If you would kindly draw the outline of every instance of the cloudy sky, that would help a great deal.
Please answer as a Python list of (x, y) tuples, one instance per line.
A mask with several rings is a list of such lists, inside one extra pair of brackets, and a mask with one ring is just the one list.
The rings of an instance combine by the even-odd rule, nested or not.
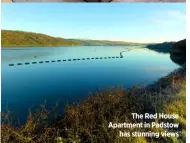
[(18, 30), (34, 32), (47, 34), (53, 36), (67, 38), (89, 39), (104, 40), (112, 40), (134, 42), (139, 42), (146, 43), (153, 42), (176, 41), (186, 38), (186, 22), (185, 3), (116, 3), (94, 4), (78, 3), (80, 4), (72, 3), (33, 3), (35, 4), (19, 3), (10, 4), (2, 3), (2, 21), (1, 25), (2, 29), (13, 30)]

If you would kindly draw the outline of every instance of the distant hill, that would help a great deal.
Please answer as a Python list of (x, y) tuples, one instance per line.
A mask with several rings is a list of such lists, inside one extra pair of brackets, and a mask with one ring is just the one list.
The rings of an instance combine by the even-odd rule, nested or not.
[(153, 50), (159, 52), (166, 53), (170, 53), (170, 51), (175, 42), (163, 42), (165, 43), (151, 44), (146, 45), (146, 49), (147, 48), (151, 50)]
[(74, 41), (61, 38), (52, 37), (44, 34), (34, 33), (30, 32), (16, 31), (5, 30), (1, 30), (1, 39), (2, 47), (14, 47), (21, 46), (25, 47), (30, 46), (36, 47), (34, 46), (73, 46), (80, 45), (82, 44)]
[(150, 44), (146, 45), (146, 49), (147, 47), (148, 49), (163, 53), (170, 53), (170, 57), (172, 61), (179, 65), (181, 65), (185, 66), (186, 60), (186, 39), (182, 39), (184, 40), (181, 40), (177, 42), (167, 42), (156, 44)]
[(1, 38), (2, 47), (6, 48), (9, 47), (35, 47), (40, 46), (38, 47), (49, 46), (126, 46), (139, 45), (143, 45), (139, 43), (128, 42), (118, 41), (97, 40), (89, 40), (71, 39), (67, 39), (49, 36), (44, 34), (29, 32), (19, 31), (5, 30), (1, 30), (2, 35)]
[(143, 45), (140, 43), (129, 42), (119, 41), (115, 41), (101, 40), (86, 40), (74, 39), (70, 39), (70, 40), (79, 42), (83, 44), (85, 46), (130, 46)]
[(171, 49), (170, 53), (170, 57), (172, 60), (173, 61), (178, 64), (180, 65), (184, 65), (186, 62), (186, 39), (179, 41), (174, 44)]
[(182, 40), (181, 40), (177, 42), (174, 44), (173, 45), (171, 49), (171, 53), (174, 54), (186, 54), (186, 39)]

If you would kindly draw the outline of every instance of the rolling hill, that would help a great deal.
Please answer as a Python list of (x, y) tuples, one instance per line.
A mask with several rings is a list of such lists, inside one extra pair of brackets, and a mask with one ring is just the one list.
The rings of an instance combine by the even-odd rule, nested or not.
[(150, 44), (146, 45), (146, 49), (147, 47), (148, 49), (163, 53), (169, 53), (171, 49), (175, 42), (164, 42), (164, 43)]
[(71, 40), (63, 39), (64, 38), (53, 37), (43, 34), (28, 32), (19, 31), (1, 30), (1, 39), (2, 47), (16, 47), (20, 46), (25, 47), (31, 47), (41, 46), (39, 47), (46, 46), (75, 46), (80, 45), (82, 44)]
[(116, 41), (101, 40), (85, 40), (73, 39), (69, 39), (71, 40), (77, 42), (75, 41), (82, 43), (82, 45), (87, 46), (132, 46), (141, 45), (143, 44), (130, 42)]
[(181, 65), (185, 66), (186, 62), (186, 39), (182, 40), (181, 40), (175, 43), (172, 47), (170, 52), (170, 56), (171, 60), (180, 65)]
[(118, 41), (98, 40), (91, 40), (71, 39), (67, 39), (56, 37), (49, 36), (44, 34), (29, 32), (19, 31), (5, 30), (1, 30), (2, 36), (2, 46), (3, 48), (12, 47), (35, 47), (40, 46), (38, 47), (49, 46), (124, 46), (143, 45), (139, 43), (128, 42)]

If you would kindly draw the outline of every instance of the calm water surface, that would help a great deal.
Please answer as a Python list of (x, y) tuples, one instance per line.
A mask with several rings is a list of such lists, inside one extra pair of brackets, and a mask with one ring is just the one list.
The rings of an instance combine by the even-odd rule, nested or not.
[[(58, 101), (62, 105), (64, 104), (82, 100), (90, 93), (94, 92), (98, 89), (102, 90), (103, 88), (120, 85), (126, 87), (130, 87), (135, 84), (148, 84), (152, 83), (161, 77), (165, 76), (180, 66), (178, 66), (170, 60), (169, 54), (162, 54), (135, 46), (131, 47), (124, 46), (124, 47), (113, 47), (93, 46), (89, 47), (68, 47), (34, 48), (26, 48), (2, 49), (2, 112), (8, 107), (14, 114), (18, 118), (22, 120), (26, 115), (29, 109), (30, 108), (34, 108), (45, 101), (49, 107), (53, 105)], [(127, 51), (123, 53), (123, 58), (113, 59), (108, 59), (86, 60), (49, 63), (24, 65), (18, 66), (9, 66), (9, 64), (13, 64), (29, 62), (52, 60), (59, 60), (79, 58), (106, 57), (120, 56), (120, 51)]]

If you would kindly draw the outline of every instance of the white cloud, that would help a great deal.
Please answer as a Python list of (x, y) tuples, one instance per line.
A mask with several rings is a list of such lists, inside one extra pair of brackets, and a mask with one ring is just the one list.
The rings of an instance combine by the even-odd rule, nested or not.
[(163, 11), (152, 13), (153, 17), (152, 15), (150, 19), (149, 19), (152, 23), (156, 24), (169, 25), (177, 25), (182, 23), (185, 24), (186, 20), (186, 13), (184, 12), (179, 11), (175, 10), (170, 10), (166, 11)]

